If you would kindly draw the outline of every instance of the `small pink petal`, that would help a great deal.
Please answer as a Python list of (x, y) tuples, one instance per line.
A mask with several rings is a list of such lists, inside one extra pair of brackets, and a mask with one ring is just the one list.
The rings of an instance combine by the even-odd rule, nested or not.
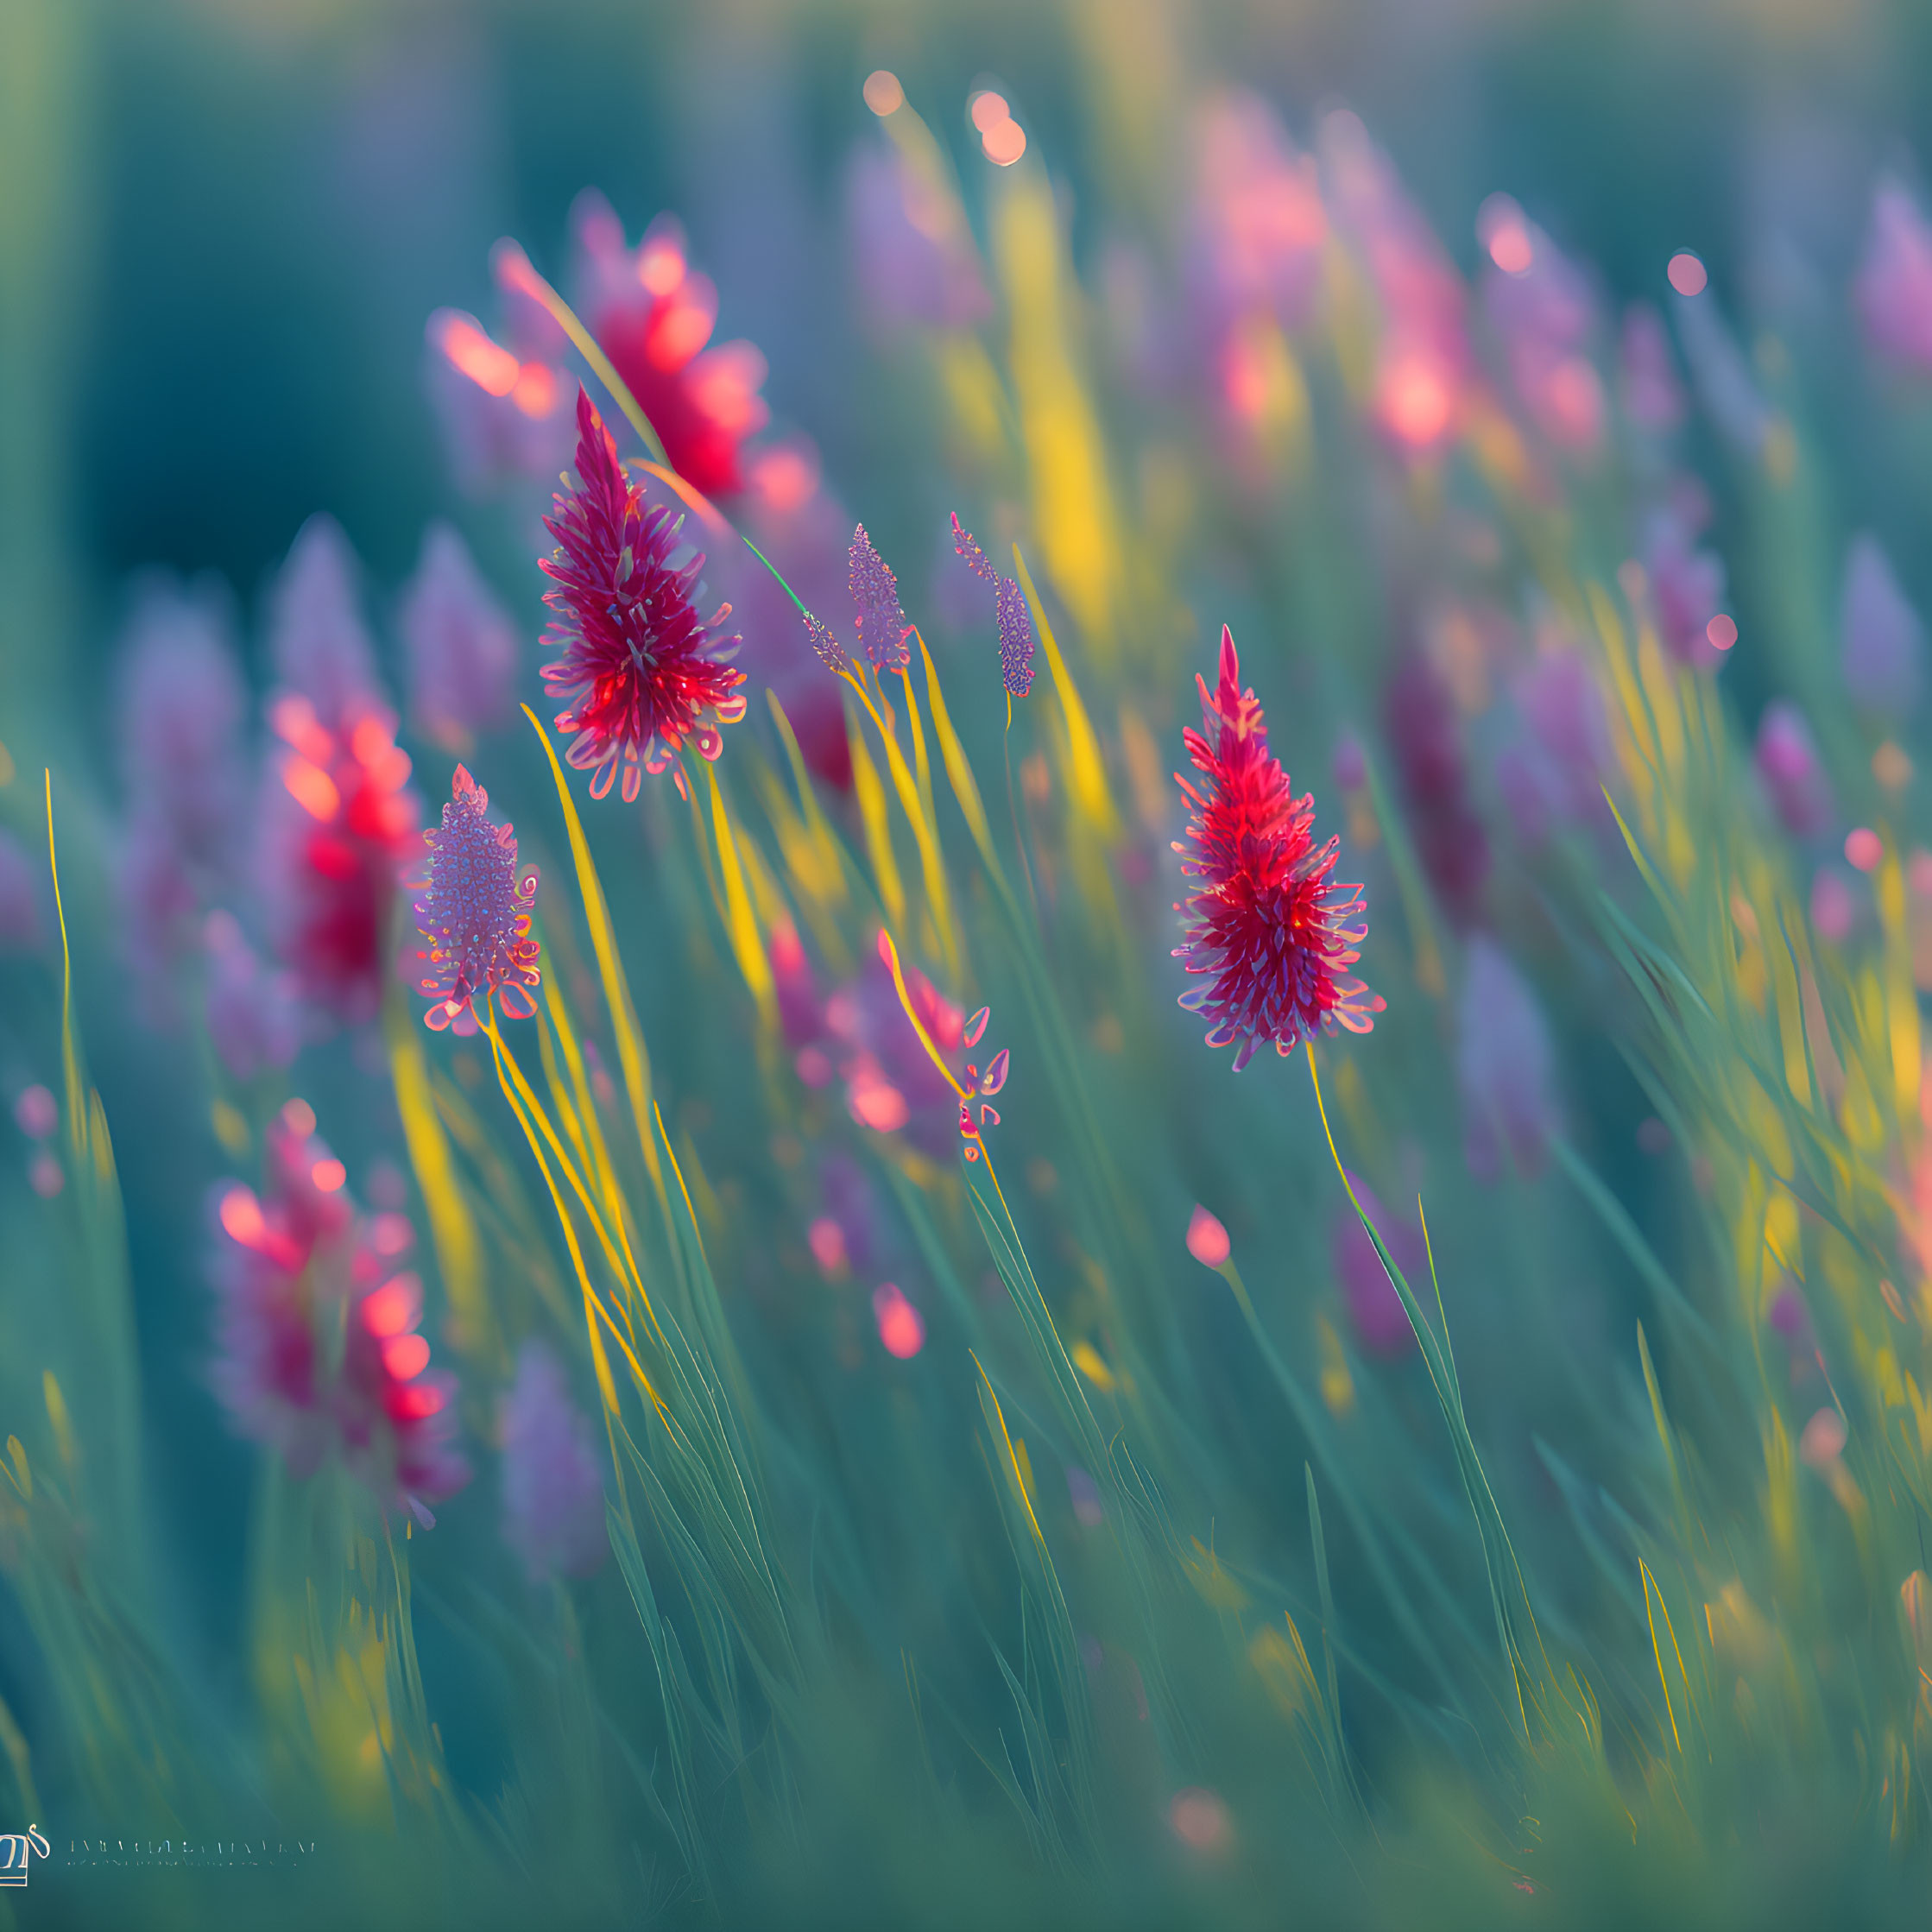
[(895, 1285), (887, 1281), (875, 1289), (871, 1299), (881, 1341), (889, 1354), (903, 1361), (915, 1356), (923, 1347), (926, 1330), (922, 1316)]
[(1218, 1268), (1228, 1259), (1231, 1246), (1228, 1234), (1222, 1223), (1201, 1205), (1196, 1204), (1190, 1217), (1185, 1238), (1189, 1252), (1198, 1261), (1209, 1268)]
[(962, 1038), (962, 1044), (969, 1049), (976, 1046), (983, 1034), (989, 1019), (989, 1007), (982, 1007), (974, 1013), (967, 1021)]

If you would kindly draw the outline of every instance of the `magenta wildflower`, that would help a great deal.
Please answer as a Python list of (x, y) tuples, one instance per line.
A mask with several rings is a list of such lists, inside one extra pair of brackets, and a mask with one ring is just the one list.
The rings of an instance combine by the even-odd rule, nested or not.
[[(1372, 1354), (1392, 1359), (1415, 1348), (1416, 1336), (1404, 1304), (1354, 1208), (1345, 1200), (1335, 1212), (1330, 1241), (1331, 1264), (1342, 1288), (1349, 1320), (1361, 1345)], [(1391, 1216), (1367, 1184), (1352, 1173), (1348, 1177), (1356, 1198), (1398, 1267), (1414, 1287), (1425, 1277), (1427, 1266), (1425, 1247), (1418, 1224)]]
[[(224, 1240), (215, 1272), (220, 1299), (214, 1385), (241, 1433), (277, 1447), (298, 1477), (312, 1474), (332, 1445), (388, 1506), (406, 1507), (426, 1526), (433, 1521), (425, 1504), (452, 1493), (469, 1479), (469, 1466), (452, 1448), (454, 1379), (429, 1370), (430, 1345), (420, 1334), (421, 1287), (414, 1274), (395, 1272), (392, 1258), (407, 1245), (408, 1223), (393, 1214), (363, 1223), (346, 1190), (346, 1170), (315, 1135), (313, 1111), (298, 1099), (284, 1108), (265, 1136), (267, 1184), (263, 1197), (236, 1182), (220, 1191), (217, 1213)], [(341, 1359), (334, 1366), (321, 1337), (341, 1323), (347, 1307)]]
[(1548, 1026), (1534, 994), (1501, 949), (1481, 932), (1469, 940), (1464, 988), (1459, 1005), (1456, 1072), (1463, 1113), (1465, 1158), (1471, 1173), (1481, 1181), (1495, 1181), (1503, 1171), (1505, 1153), (1518, 1172), (1529, 1177), (1540, 1170), (1548, 1142), (1561, 1128), (1554, 1092), (1554, 1057)]
[(459, 764), (452, 779), (451, 800), (443, 806), (440, 826), (423, 833), (429, 849), (427, 886), (414, 907), (426, 947), (416, 955), (430, 967), (418, 988), (433, 1001), (424, 1019), (432, 1031), (452, 1027), (460, 1035), (473, 1034), (479, 1027), (473, 1001), (499, 999), (507, 1017), (531, 1018), (536, 1010), (527, 991), (540, 984), (540, 943), (530, 934), (539, 877), (534, 868), (518, 883), (516, 841), (508, 823), (498, 827), (488, 818), (486, 792)]
[(1796, 838), (1818, 838), (1829, 830), (1833, 815), (1831, 789), (1820, 764), (1811, 731), (1802, 710), (1787, 700), (1768, 705), (1761, 719), (1755, 749), (1755, 764), (1765, 792), (1783, 824)]
[(995, 615), (1003, 686), (1009, 697), (1024, 698), (1031, 692), (1035, 645), (1028, 603), (1018, 580), (997, 573), (971, 534), (962, 527), (956, 512), (951, 518), (955, 552), (974, 573), (995, 587)]
[(459, 534), (440, 519), (426, 528), (418, 568), (402, 594), (398, 622), (407, 655), (410, 717), (414, 726), (446, 751), (467, 752), (477, 733), (494, 729), (509, 718), (518, 636), (510, 617), (481, 575)]
[(1922, 692), (1925, 638), (1924, 627), (1901, 589), (1883, 549), (1870, 534), (1861, 534), (1852, 544), (1840, 607), (1840, 665), (1847, 691), (1859, 710), (1889, 720), (1901, 720), (1916, 708)]
[(1262, 709), (1252, 690), (1241, 691), (1234, 641), (1223, 627), (1215, 691), (1196, 677), (1203, 707), (1203, 733), (1183, 733), (1191, 761), (1206, 780), (1204, 793), (1177, 777), (1193, 805), (1181, 869), (1200, 883), (1181, 906), (1190, 921), (1175, 953), (1190, 974), (1212, 975), (1209, 983), (1180, 995), (1180, 1005), (1210, 1019), (1209, 1046), (1236, 1045), (1234, 1070), (1243, 1068), (1260, 1043), (1271, 1040), (1283, 1056), (1317, 1032), (1368, 1032), (1386, 1003), (1348, 972), (1367, 935), (1361, 887), (1332, 881), (1340, 839), (1313, 845), (1313, 799), (1293, 798), (1280, 763), (1268, 754)]
[(900, 605), (896, 576), (882, 560), (862, 524), (856, 527), (849, 552), (849, 580), (850, 593), (858, 612), (859, 637), (868, 660), (877, 671), (900, 671), (911, 661), (907, 639), (912, 632)]
[(259, 886), (272, 950), (294, 975), (303, 997), (337, 1019), (353, 1024), (375, 1016), (388, 969), (388, 927), (401, 866), (416, 849), (420, 803), (407, 785), (412, 761), (394, 742), (395, 719), (372, 695), (344, 698), (333, 728), (324, 723), (310, 698), (287, 691), (270, 703), (268, 722), (287, 748), (265, 768), (260, 819)]
[(520, 1349), (515, 1380), (501, 1403), (503, 1537), (522, 1558), (533, 1583), (550, 1576), (587, 1577), (602, 1567), (609, 1548), (601, 1466), (589, 1424), (572, 1403), (563, 1367), (542, 1342), (530, 1340)]
[(578, 484), (545, 521), (559, 547), (539, 566), (559, 585), (544, 599), (558, 615), (544, 641), (564, 654), (540, 671), (548, 691), (568, 704), (554, 722), (572, 738), (567, 761), (592, 773), (591, 796), (607, 797), (622, 766), (623, 799), (635, 801), (644, 772), (661, 773), (689, 738), (704, 758), (716, 761), (723, 748), (719, 727), (745, 716), (744, 675), (727, 662), (740, 641), (723, 633), (729, 604), (705, 620), (695, 608), (702, 554), (674, 565), (680, 518), (667, 507), (647, 508), (642, 489), (627, 481), (610, 435), (585, 393), (578, 392)]

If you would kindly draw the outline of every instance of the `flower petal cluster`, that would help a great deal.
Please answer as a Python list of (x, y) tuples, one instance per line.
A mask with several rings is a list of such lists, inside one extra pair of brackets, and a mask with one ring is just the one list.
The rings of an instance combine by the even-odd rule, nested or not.
[(576, 485), (545, 521), (559, 547), (539, 567), (558, 584), (544, 599), (558, 615), (544, 641), (562, 654), (540, 670), (547, 691), (568, 707), (556, 717), (557, 729), (572, 737), (567, 761), (592, 773), (591, 796), (607, 797), (622, 767), (623, 799), (635, 801), (645, 770), (655, 775), (666, 770), (688, 738), (708, 761), (723, 752), (722, 726), (745, 716), (744, 674), (728, 663), (740, 640), (723, 632), (729, 604), (707, 619), (696, 608), (702, 554), (679, 562), (680, 517), (666, 506), (648, 507), (643, 489), (626, 478), (610, 435), (587, 395), (579, 390)]
[(432, 1031), (451, 1028), (464, 1037), (478, 1031), (474, 1001), (496, 998), (509, 1017), (529, 1018), (535, 1011), (529, 990), (540, 983), (540, 943), (530, 933), (539, 877), (534, 867), (519, 883), (516, 842), (511, 824), (496, 825), (488, 818), (488, 793), (458, 764), (439, 824), (422, 835), (429, 849), (427, 881), (414, 907), (426, 945), (416, 955), (428, 968), (418, 986), (432, 1001), (424, 1020)]
[[(452, 1446), (454, 1379), (429, 1368), (430, 1346), (418, 1332), (422, 1297), (418, 1278), (395, 1266), (414, 1238), (407, 1219), (397, 1213), (363, 1218), (346, 1190), (344, 1168), (316, 1134), (313, 1111), (298, 1099), (282, 1108), (265, 1136), (265, 1186), (262, 1196), (237, 1181), (225, 1185), (216, 1199), (221, 1237), (213, 1270), (219, 1305), (212, 1383), (240, 1433), (276, 1447), (298, 1478), (313, 1473), (332, 1447), (388, 1506), (404, 1507), (428, 1525), (426, 1504), (453, 1493), (469, 1480), (469, 1466)], [(338, 1328), (344, 1335), (339, 1353), (330, 1345)]]
[(1009, 697), (1023, 698), (1030, 693), (1033, 675), (1034, 641), (1028, 604), (1019, 581), (997, 572), (971, 534), (963, 529), (956, 513), (950, 517), (955, 552), (975, 575), (994, 586), (996, 622), (1003, 685)]
[(1293, 796), (1280, 763), (1268, 754), (1262, 709), (1253, 691), (1241, 689), (1237, 653), (1230, 631), (1223, 628), (1215, 691), (1196, 678), (1203, 704), (1203, 731), (1183, 734), (1192, 763), (1205, 782), (1201, 789), (1178, 780), (1194, 806), (1181, 852), (1184, 873), (1199, 883), (1178, 910), (1190, 920), (1174, 955), (1208, 982), (1180, 996), (1180, 1005), (1210, 1020), (1208, 1045), (1235, 1045), (1238, 1071), (1265, 1041), (1285, 1055), (1318, 1032), (1368, 1032), (1386, 1003), (1348, 972), (1367, 935), (1361, 887), (1332, 881), (1340, 840), (1318, 847), (1312, 843), (1313, 800)]

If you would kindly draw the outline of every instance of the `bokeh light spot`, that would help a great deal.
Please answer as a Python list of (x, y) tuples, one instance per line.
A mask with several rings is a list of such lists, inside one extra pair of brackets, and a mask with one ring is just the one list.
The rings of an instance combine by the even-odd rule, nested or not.
[(896, 76), (888, 70), (879, 69), (868, 75), (862, 86), (862, 96), (866, 105), (876, 117), (884, 117), (897, 110), (905, 100), (903, 87)]
[(1692, 297), (1702, 293), (1708, 285), (1708, 276), (1704, 265), (1699, 257), (1687, 249), (1677, 253), (1671, 257), (1667, 268), (1667, 276), (1672, 288), (1680, 295)]
[(999, 166), (1010, 167), (1019, 161), (1024, 154), (1026, 147), (1026, 136), (1018, 123), (1009, 118), (998, 123), (982, 135), (982, 147), (987, 157)]
[(1727, 615), (1720, 613), (1710, 619), (1706, 628), (1707, 639), (1713, 647), (1720, 651), (1729, 651), (1735, 644), (1739, 635), (1735, 622)]

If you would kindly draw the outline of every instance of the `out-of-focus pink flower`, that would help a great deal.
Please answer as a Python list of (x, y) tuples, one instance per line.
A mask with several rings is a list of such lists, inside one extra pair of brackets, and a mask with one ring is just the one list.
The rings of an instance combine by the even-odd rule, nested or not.
[[(1398, 1357), (1417, 1346), (1415, 1335), (1401, 1298), (1354, 1209), (1345, 1199), (1334, 1214), (1330, 1241), (1331, 1263), (1342, 1289), (1350, 1321), (1362, 1346), (1373, 1354)], [(1367, 1184), (1351, 1173), (1348, 1178), (1355, 1196), (1404, 1277), (1417, 1291), (1427, 1272), (1427, 1255), (1420, 1228), (1414, 1221), (1389, 1215)]]
[(365, 712), (383, 691), (376, 670), (372, 643), (360, 606), (359, 568), (347, 539), (333, 518), (319, 512), (303, 524), (278, 577), (270, 602), (269, 653), (280, 685), (307, 698), (324, 728), (338, 732)]
[(1626, 310), (1620, 343), (1619, 377), (1622, 402), (1626, 414), (1639, 426), (1656, 434), (1667, 434), (1683, 422), (1686, 400), (1676, 373), (1667, 331), (1660, 315), (1649, 304), (1635, 303)]
[(22, 1133), (31, 1140), (44, 1140), (52, 1137), (59, 1123), (59, 1108), (52, 1093), (46, 1086), (36, 1083), (24, 1089), (15, 1102), (13, 1112), (16, 1123)]
[(577, 487), (553, 498), (553, 513), (544, 520), (559, 548), (539, 566), (558, 585), (544, 597), (556, 616), (543, 641), (562, 654), (540, 669), (547, 694), (567, 704), (554, 722), (572, 740), (565, 758), (576, 768), (591, 770), (591, 797), (606, 798), (622, 769), (623, 799), (635, 802), (645, 771), (657, 775), (671, 766), (687, 738), (708, 761), (723, 753), (721, 725), (740, 722), (746, 713), (745, 676), (728, 662), (740, 640), (724, 633), (729, 603), (706, 619), (696, 609), (703, 554), (683, 558), (679, 518), (667, 505), (647, 508), (641, 488), (629, 481), (618, 461), (613, 439), (585, 393), (578, 397)]
[(1584, 275), (1507, 195), (1490, 196), (1479, 213), (1478, 231), (1492, 260), (1482, 278), (1485, 308), (1504, 345), (1513, 387), (1537, 426), (1559, 449), (1586, 457), (1601, 443), (1605, 407), (1602, 382), (1586, 348), (1597, 319), (1596, 305)]
[(40, 945), (43, 931), (40, 905), (40, 874), (20, 841), (9, 830), (0, 827), (0, 952), (32, 950)]
[(873, 1291), (872, 1304), (881, 1344), (893, 1357), (905, 1361), (916, 1355), (925, 1345), (925, 1325), (918, 1310), (894, 1283), (882, 1283)]
[(1644, 559), (1662, 642), (1679, 661), (1704, 671), (1721, 662), (1723, 654), (1712, 642), (1708, 628), (1719, 611), (1726, 581), (1723, 561), (1712, 552), (1695, 549), (1695, 527), (1675, 505), (1658, 510), (1650, 521)]
[(457, 1383), (450, 1373), (429, 1368), (431, 1346), (418, 1331), (421, 1313), (421, 1282), (411, 1272), (391, 1275), (379, 1264), (376, 1282), (353, 1293), (345, 1321), (343, 1362), (334, 1394), (333, 1418), (347, 1467), (387, 1505), (406, 1508), (427, 1528), (435, 1521), (426, 1505), (455, 1493), (470, 1480), (470, 1466), (453, 1445)]
[(36, 1152), (28, 1164), (28, 1177), (30, 1187), (42, 1199), (51, 1199), (59, 1196), (65, 1185), (65, 1173), (58, 1157), (44, 1146)]
[(1193, 291), (1203, 307), (1205, 322), (1216, 339), (1240, 317), (1264, 312), (1288, 331), (1306, 324), (1316, 292), (1329, 229), (1313, 157), (1297, 153), (1272, 110), (1260, 96), (1232, 88), (1215, 94), (1201, 110), (1195, 129), (1195, 218), (1191, 233), (1196, 267)]
[(763, 356), (748, 342), (735, 341), (707, 348), (717, 318), (716, 286), (689, 267), (683, 229), (672, 216), (660, 215), (635, 249), (626, 246), (622, 223), (601, 195), (586, 190), (573, 206), (578, 312), (661, 439), (672, 468), (707, 496), (735, 494), (742, 485), (742, 445), (768, 421), (768, 408), (758, 393), (767, 369)]
[[(881, 1133), (904, 1132), (911, 1143), (932, 1158), (944, 1158), (957, 1129), (958, 1095), (932, 1064), (899, 1000), (889, 966), (874, 949), (855, 981), (835, 990), (824, 1002), (823, 1019), (830, 1057), (845, 1086), (848, 1110), (858, 1123)], [(929, 1037), (943, 1053), (955, 1053), (963, 1045), (964, 1014), (908, 963), (901, 966), (910, 996)]]
[[(347, 1191), (345, 1169), (315, 1135), (313, 1111), (296, 1100), (285, 1107), (265, 1136), (266, 1186), (262, 1197), (237, 1182), (217, 1191), (217, 1215), (221, 1234), (213, 1275), (219, 1298), (213, 1383), (241, 1433), (278, 1448), (296, 1476), (310, 1474), (332, 1445), (386, 1506), (406, 1507), (426, 1526), (433, 1522), (426, 1504), (453, 1493), (469, 1479), (468, 1466), (451, 1447), (453, 1379), (427, 1370), (430, 1347), (420, 1335), (420, 1286), (413, 1274), (394, 1274), (387, 1253), (398, 1244), (373, 1239)], [(346, 1321), (339, 1367), (319, 1342), (346, 1302)]]
[(1412, 652), (1396, 667), (1385, 692), (1385, 726), (1399, 779), (1420, 862), (1444, 908), (1459, 925), (1474, 918), (1491, 868), (1490, 839), (1469, 796), (1461, 731), (1451, 696), (1427, 657)]
[(420, 934), (428, 944), (416, 954), (426, 968), (417, 988), (432, 1000), (424, 1021), (432, 1031), (451, 1028), (464, 1037), (478, 1031), (474, 1000), (497, 1001), (508, 1018), (532, 1018), (536, 1009), (529, 994), (540, 982), (540, 944), (530, 932), (539, 879), (534, 866), (519, 881), (516, 842), (510, 824), (496, 825), (488, 818), (488, 795), (458, 764), (439, 825), (422, 835), (429, 849), (424, 895), (414, 903)]
[(1518, 1172), (1527, 1177), (1540, 1171), (1549, 1140), (1560, 1131), (1560, 1116), (1554, 1092), (1554, 1054), (1546, 1021), (1534, 994), (1501, 949), (1486, 935), (1478, 933), (1468, 943), (1464, 986), (1459, 1004), (1456, 1075), (1462, 1107), (1466, 1162), (1479, 1180), (1495, 1181), (1504, 1171), (1505, 1156)]
[(209, 915), (203, 929), (207, 961), (206, 1015), (211, 1039), (231, 1077), (245, 1083), (266, 1070), (291, 1065), (301, 1044), (302, 1017), (294, 975), (265, 968), (231, 913), (218, 910)]
[(600, 1569), (609, 1551), (602, 1470), (590, 1424), (572, 1403), (564, 1370), (549, 1349), (534, 1338), (521, 1348), (515, 1380), (502, 1402), (503, 1535), (522, 1558), (533, 1582), (549, 1576), (586, 1577)]
[(1842, 944), (1850, 935), (1857, 920), (1858, 903), (1851, 882), (1837, 867), (1820, 866), (1814, 877), (1809, 900), (1810, 922), (1819, 936), (1833, 944)]
[(1178, 852), (1191, 890), (1178, 910), (1187, 921), (1175, 957), (1205, 982), (1178, 996), (1180, 1006), (1209, 1019), (1209, 1046), (1235, 1045), (1233, 1070), (1239, 1072), (1264, 1042), (1284, 1056), (1318, 1033), (1368, 1032), (1386, 1003), (1350, 972), (1367, 934), (1361, 887), (1334, 880), (1341, 841), (1314, 843), (1312, 798), (1295, 799), (1281, 763), (1269, 754), (1263, 710), (1252, 688), (1243, 690), (1232, 633), (1223, 626), (1214, 691), (1197, 675), (1203, 729), (1184, 730), (1184, 742), (1203, 789), (1178, 778), (1193, 808)]
[(1853, 284), (1854, 300), (1869, 344), (1881, 356), (1921, 373), (1932, 373), (1932, 231), (1903, 182), (1887, 176), (1876, 185), (1867, 249)]
[(873, 140), (855, 149), (846, 175), (846, 218), (854, 268), (865, 320), (888, 330), (921, 325), (939, 329), (971, 328), (992, 313), (969, 228), (956, 198), (890, 144)]
[(402, 864), (419, 851), (420, 801), (407, 786), (411, 761), (394, 742), (395, 717), (368, 693), (344, 698), (333, 729), (324, 723), (310, 698), (287, 691), (270, 704), (270, 723), (287, 748), (267, 767), (260, 817), (259, 892), (273, 952), (292, 971), (304, 998), (336, 1020), (353, 1024), (373, 1017), (380, 1006), (388, 919)]
[(767, 952), (773, 968), (779, 1013), (787, 1043), (795, 1050), (807, 1046), (822, 1034), (822, 1020), (811, 966), (795, 926), (787, 919), (773, 926)]
[(426, 325), (428, 388), (442, 427), (451, 473), (459, 488), (471, 496), (483, 496), (506, 483), (536, 483), (552, 478), (568, 460), (572, 429), (572, 386), (547, 359), (527, 360), (493, 340), (475, 317), (446, 307), (434, 312)]
[(232, 884), (245, 812), (246, 780), (240, 738), (247, 699), (222, 600), (208, 587), (188, 590), (159, 577), (140, 585), (125, 635), (118, 707), (119, 747), (127, 799), (127, 826), (118, 858), (123, 935), (143, 979), (142, 1001), (155, 1019), (165, 1017), (172, 1003), (161, 975), (193, 945), (196, 916)]
[(1767, 707), (1761, 719), (1755, 750), (1755, 762), (1765, 792), (1783, 824), (1794, 837), (1805, 839), (1821, 837), (1829, 830), (1834, 811), (1831, 788), (1818, 759), (1809, 727), (1802, 711), (1792, 702), (1778, 700)]
[(1464, 285), (1424, 218), (1405, 194), (1394, 171), (1354, 113), (1338, 110), (1325, 116), (1319, 129), (1318, 147), (1331, 208), (1362, 253), (1383, 313), (1372, 412), (1378, 425), (1405, 451), (1419, 456), (1436, 452), (1459, 426), (1470, 369)]
[(1840, 609), (1840, 663), (1847, 691), (1860, 710), (1888, 720), (1903, 720), (1916, 708), (1923, 689), (1924, 628), (1902, 590), (1882, 547), (1868, 533), (1853, 540), (1847, 564)]
[(1202, 1205), (1196, 1203), (1191, 1213), (1185, 1234), (1185, 1243), (1190, 1255), (1204, 1266), (1218, 1269), (1228, 1259), (1231, 1251), (1231, 1243), (1224, 1225)]
[(508, 720), (517, 645), (516, 632), (508, 615), (483, 579), (460, 535), (447, 523), (438, 520), (426, 529), (417, 571), (403, 591), (398, 622), (407, 655), (410, 719), (416, 728), (447, 751), (464, 753), (471, 749), (477, 734), (494, 729)]

